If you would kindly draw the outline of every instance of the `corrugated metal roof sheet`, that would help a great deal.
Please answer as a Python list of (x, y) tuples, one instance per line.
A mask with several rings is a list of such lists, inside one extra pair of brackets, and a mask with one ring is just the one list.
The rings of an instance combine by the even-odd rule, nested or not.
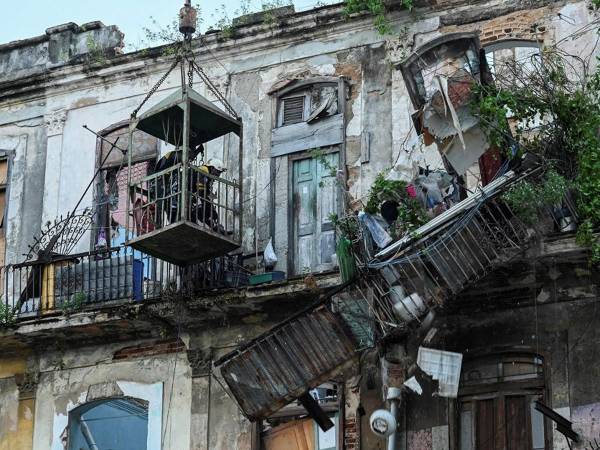
[(346, 326), (342, 318), (324, 305), (303, 314), (265, 334), (224, 362), (221, 368), (221, 373), (246, 416), (252, 420), (261, 419), (268, 416), (309, 390), (330, 379), (353, 357), (358, 349), (350, 331)]

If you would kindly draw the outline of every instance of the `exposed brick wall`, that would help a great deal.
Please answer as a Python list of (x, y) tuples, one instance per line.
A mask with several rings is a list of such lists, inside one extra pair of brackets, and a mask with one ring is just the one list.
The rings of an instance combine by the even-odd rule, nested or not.
[(185, 345), (180, 339), (174, 338), (173, 339), (159, 340), (145, 343), (134, 346), (125, 347), (115, 352), (113, 356), (113, 360), (120, 360), (138, 358), (164, 354), (181, 352), (186, 350)]
[(344, 434), (345, 450), (359, 450), (359, 437), (357, 421), (356, 416), (346, 416), (344, 424)]
[(496, 41), (510, 39), (518, 39), (534, 41), (542, 41), (546, 30), (542, 13), (543, 10), (536, 10), (532, 11), (521, 11), (494, 19), (489, 21), (482, 26), (481, 40), (482, 44), (487, 44)]
[(479, 31), (482, 45), (489, 44), (498, 41), (511, 39), (524, 40), (543, 42), (546, 36), (547, 27), (546, 24), (548, 18), (555, 14), (551, 8), (539, 8), (535, 9), (518, 11), (488, 20), (462, 25), (454, 25), (443, 27), (443, 33), (473, 31)]

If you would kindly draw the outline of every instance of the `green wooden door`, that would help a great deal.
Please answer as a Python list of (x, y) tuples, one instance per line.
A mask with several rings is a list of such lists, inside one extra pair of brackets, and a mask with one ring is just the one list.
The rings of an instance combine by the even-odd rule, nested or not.
[(296, 161), (293, 165), (293, 187), (292, 214), (294, 231), (292, 244), (294, 273), (299, 274), (309, 272), (320, 272), (333, 269), (333, 255), (335, 251), (335, 227), (330, 219), (332, 214), (340, 214), (340, 190), (336, 180), (336, 173), (339, 162), (339, 153), (331, 153), (319, 158), (308, 158)]

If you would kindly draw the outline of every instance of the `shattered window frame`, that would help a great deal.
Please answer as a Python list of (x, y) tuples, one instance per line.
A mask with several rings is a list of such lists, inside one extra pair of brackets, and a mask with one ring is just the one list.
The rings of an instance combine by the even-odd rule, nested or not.
[[(490, 73), (496, 83), (496, 67), (498, 63), (496, 60), (497, 52), (513, 52), (509, 61), (524, 70), (532, 63), (523, 58), (531, 59), (542, 52), (542, 42), (534, 40), (518, 39), (505, 39), (481, 46), (485, 53), (485, 54)], [(517, 56), (517, 49), (522, 49), (529, 50), (528, 54), (522, 57)]]
[(468, 54), (468, 60), (470, 73), (477, 81), (481, 81), (481, 73), (479, 47), (480, 49), (478, 33), (468, 32), (470, 33), (453, 33), (436, 38), (422, 46), (408, 58), (403, 62), (399, 66), (404, 78), (408, 92), (414, 107), (417, 110), (423, 107), (427, 101), (427, 95), (423, 71), (428, 67), (435, 64), (438, 61), (454, 54)]

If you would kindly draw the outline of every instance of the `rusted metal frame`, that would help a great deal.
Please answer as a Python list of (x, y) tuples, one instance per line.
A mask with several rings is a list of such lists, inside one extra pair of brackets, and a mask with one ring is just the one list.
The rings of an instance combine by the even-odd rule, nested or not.
[[(482, 233), (480, 240), (474, 235), (472, 229), (471, 231), (471, 226), (474, 226), (478, 228), (477, 224), (477, 220), (473, 217), (466, 225), (463, 229), (467, 231), (473, 240), (474, 243), (481, 243), (480, 247), (481, 253), (491, 266), (493, 260), (487, 256), (487, 252), (488, 254), (487, 247), (488, 245), (492, 245), (488, 242), (485, 242), (485, 235)], [(484, 272), (487, 272), (487, 268), (482, 265)], [(485, 243), (485, 248), (483, 245)]]
[[(469, 263), (465, 260), (461, 265), (461, 261), (457, 260), (454, 255), (454, 251), (451, 251), (445, 241), (450, 241), (454, 244), (454, 236), (455, 232), (443, 237), (440, 241), (454, 262), (458, 267), (465, 277), (465, 281), (469, 281), (470, 277), (464, 269), (462, 264), (467, 264)], [(455, 246), (456, 248), (456, 243)]]
[(269, 373), (273, 380), (277, 381), (279, 386), (284, 386), (289, 390), (296, 388), (295, 378), (294, 369), (294, 361), (285, 361), (285, 358), (281, 358), (281, 353), (276, 351), (276, 347), (282, 347), (278, 344), (274, 345), (273, 344), (271, 335), (265, 342), (255, 348), (255, 352), (265, 361), (267, 365), (278, 370), (268, 370)]
[[(244, 373), (244, 376), (250, 378), (250, 382), (258, 386), (263, 386), (266, 388), (259, 392), (262, 394), (261, 408), (264, 408), (265, 404), (274, 400), (273, 396), (269, 396), (269, 391), (277, 393), (277, 395), (281, 396), (277, 387), (267, 371), (256, 365), (254, 361), (251, 360), (251, 355), (245, 354), (236, 361), (235, 366)], [(243, 403), (245, 398), (243, 395), (235, 396)], [(235, 389), (236, 384), (234, 384), (229, 387)], [(254, 411), (255, 414), (260, 411)], [(246, 408), (250, 410), (254, 408)]]
[[(517, 235), (514, 236), (514, 240), (509, 234), (509, 232), (506, 228), (507, 226), (506, 221), (502, 222), (493, 214), (491, 204), (492, 206), (493, 202), (491, 202), (486, 205), (492, 222), (496, 225), (500, 235), (506, 239), (508, 245), (514, 248), (520, 248), (519, 240)], [(509, 228), (513, 229), (512, 228), (509, 223)]]
[[(467, 242), (464, 237), (463, 232), (469, 228), (470, 222), (467, 225), (457, 232), (458, 237), (461, 239), (465, 247), (465, 251), (469, 252), (472, 256), (471, 259), (476, 261), (482, 269), (484, 274), (487, 271), (479, 259), (478, 255), (473, 251), (471, 247)], [(473, 268), (474, 272), (478, 275), (475, 276), (479, 277), (479, 273)], [(457, 245), (461, 252), (463, 252), (461, 248)], [(484, 251), (480, 252), (485, 255)]]
[[(312, 353), (310, 346), (304, 344), (296, 339), (294, 333), (289, 332), (289, 327), (284, 327), (279, 330), (275, 331), (275, 333), (281, 333), (286, 341), (294, 351), (303, 355), (304, 359), (316, 361), (318, 356)], [(308, 375), (305, 371), (305, 376)], [(293, 357), (291, 361), (294, 361)]]
[[(331, 363), (326, 356), (328, 354), (327, 349), (322, 342), (318, 339), (314, 339), (310, 341), (314, 346), (317, 357), (316, 361), (320, 361), (321, 367), (319, 367), (319, 372), (324, 372), (330, 369), (330, 365)], [(306, 317), (300, 317), (298, 320), (299, 327), (304, 329), (305, 336), (313, 336), (316, 334), (312, 329), (313, 321)]]
[[(294, 342), (296, 348), (300, 350), (305, 356), (307, 360), (311, 360), (315, 362), (315, 364), (319, 365), (318, 368), (320, 371), (324, 370), (322, 361), (320, 359), (319, 355), (315, 352), (313, 347), (309, 345), (306, 345), (306, 342), (302, 342), (296, 339), (297, 337), (288, 326), (281, 328), (283, 333), (288, 335), (289, 340)], [(301, 323), (298, 328), (303, 328)], [(275, 331), (276, 334), (279, 331)]]
[(450, 250), (446, 244), (446, 239), (451, 239), (451, 236), (443, 236), (438, 242), (442, 244), (450, 256), (450, 257), (455, 263), (463, 274), (465, 278), (465, 282), (469, 280), (469, 275), (464, 271), (460, 261), (457, 260), (454, 256), (453, 252), (451, 251)]
[[(406, 272), (402, 266), (398, 268), (403, 272), (404, 276), (412, 286), (412, 290), (418, 294), (419, 290), (417, 286), (410, 276)], [(423, 292), (428, 294), (426, 295), (431, 295), (431, 293), (428, 293), (428, 289), (424, 279), (422, 279), (423, 283), (423, 287), (425, 292)], [(417, 274), (418, 274), (416, 267), (410, 262), (412, 268), (416, 275)], [(413, 293), (409, 292), (405, 292), (404, 294), (406, 295), (410, 295)], [(406, 307), (400, 302), (401, 303), (403, 308), (406, 309)], [(410, 313), (407, 308), (406, 312)]]
[(356, 287), (367, 304), (368, 304), (369, 308), (374, 316), (375, 320), (376, 321), (380, 323), (380, 325), (383, 330), (383, 325), (386, 325), (386, 321), (381, 318), (379, 313), (377, 309), (371, 304), (370, 303), (362, 290), (359, 283), (357, 283)]
[(509, 226), (512, 231), (513, 231), (515, 239), (519, 242), (524, 239), (521, 235), (513, 225), (512, 220), (506, 216), (502, 210), (502, 207), (494, 200), (493, 199), (490, 203), (500, 214), (504, 220)]
[[(500, 254), (496, 250), (494, 243), (494, 231), (490, 227), (486, 220), (481, 214), (479, 210), (474, 214), (481, 219), (476, 219), (474, 218), (473, 222), (480, 231), (485, 237), (487, 239), (489, 239), (490, 244), (490, 248), (496, 256), (496, 258), (500, 258)], [(482, 226), (488, 230), (486, 231), (482, 230)], [(494, 263), (491, 260), (490, 263)], [(483, 224), (479, 222), (483, 222)]]
[(264, 333), (250, 341), (242, 345), (237, 349), (225, 355), (215, 362), (216, 367), (222, 364), (251, 347), (278, 329), (289, 324), (297, 318), (305, 316), (316, 309), (318, 307), (330, 301), (331, 297), (344, 290), (356, 281), (353, 279), (331, 289), (329, 291), (321, 295), (319, 299), (302, 310), (276, 325)]
[[(271, 336), (271, 341), (276, 342), (280, 350), (279, 354), (283, 353), (285, 356), (281, 362), (286, 363), (285, 358), (287, 358), (287, 362), (286, 367), (289, 367), (291, 376), (291, 381), (294, 382), (294, 380), (302, 379), (302, 380), (306, 379), (309, 375), (308, 371), (303, 371), (301, 366), (298, 365), (298, 359), (297, 355), (293, 355), (290, 350), (283, 336), (279, 337), (283, 329), (281, 328), (275, 331)], [(300, 387), (297, 382), (295, 387)]]
[[(419, 264), (427, 274), (426, 276), (422, 276), (413, 263), (411, 257), (408, 258), (408, 261), (415, 273), (419, 276), (423, 283), (424, 294), (428, 295), (431, 299), (435, 299), (436, 297), (435, 293), (427, 286), (427, 275), (437, 287), (443, 291), (444, 288), (440, 285), (435, 277), (431, 272), (427, 266), (426, 262), (420, 254), (415, 257), (419, 260)], [(418, 292), (418, 288), (417, 290), (415, 286), (415, 292)]]
[[(441, 240), (438, 240), (432, 247), (433, 254), (437, 253), (438, 257), (436, 258), (430, 258), (438, 270), (442, 269), (440, 272), (440, 274), (447, 282), (452, 292), (455, 293), (461, 291), (464, 285), (459, 279), (458, 275), (459, 271), (455, 270), (450, 264), (443, 256), (439, 248), (441, 244)], [(444, 266), (448, 269), (444, 275), (443, 271)], [(452, 288), (457, 285), (456, 289)]]
[(450, 240), (452, 244), (458, 251), (462, 256), (465, 262), (466, 261), (468, 266), (473, 273), (474, 279), (478, 279), (479, 275), (478, 271), (475, 269), (475, 265), (471, 261), (478, 259), (474, 255), (468, 256), (458, 243), (458, 237), (464, 242), (462, 235), (462, 229), (460, 229), (452, 236), (451, 236)]
[(433, 265), (438, 274), (444, 281), (446, 285), (447, 289), (454, 293), (456, 289), (453, 289), (453, 285), (451, 281), (444, 274), (443, 268), (437, 264), (437, 258), (433, 257), (432, 253), (435, 248), (435, 243), (434, 243), (425, 249), (425, 251), (428, 259)]
[(394, 315), (392, 310), (388, 308), (386, 302), (382, 299), (386, 298), (390, 298), (389, 297), (388, 293), (383, 290), (374, 280), (371, 281), (373, 281), (372, 285), (375, 290), (377, 290), (380, 297), (378, 301), (377, 299), (376, 301), (378, 305), (382, 310), (382, 311), (388, 315), (388, 317), (394, 318)]
[[(341, 320), (341, 316), (329, 310), (329, 314), (322, 318), (328, 321), (334, 333), (331, 338), (338, 346), (342, 351), (352, 352), (356, 351), (356, 345), (345, 345), (349, 342), (353, 342), (353, 336), (351, 332), (347, 327), (345, 321)], [(341, 340), (340, 337), (345, 337), (347, 340)]]

